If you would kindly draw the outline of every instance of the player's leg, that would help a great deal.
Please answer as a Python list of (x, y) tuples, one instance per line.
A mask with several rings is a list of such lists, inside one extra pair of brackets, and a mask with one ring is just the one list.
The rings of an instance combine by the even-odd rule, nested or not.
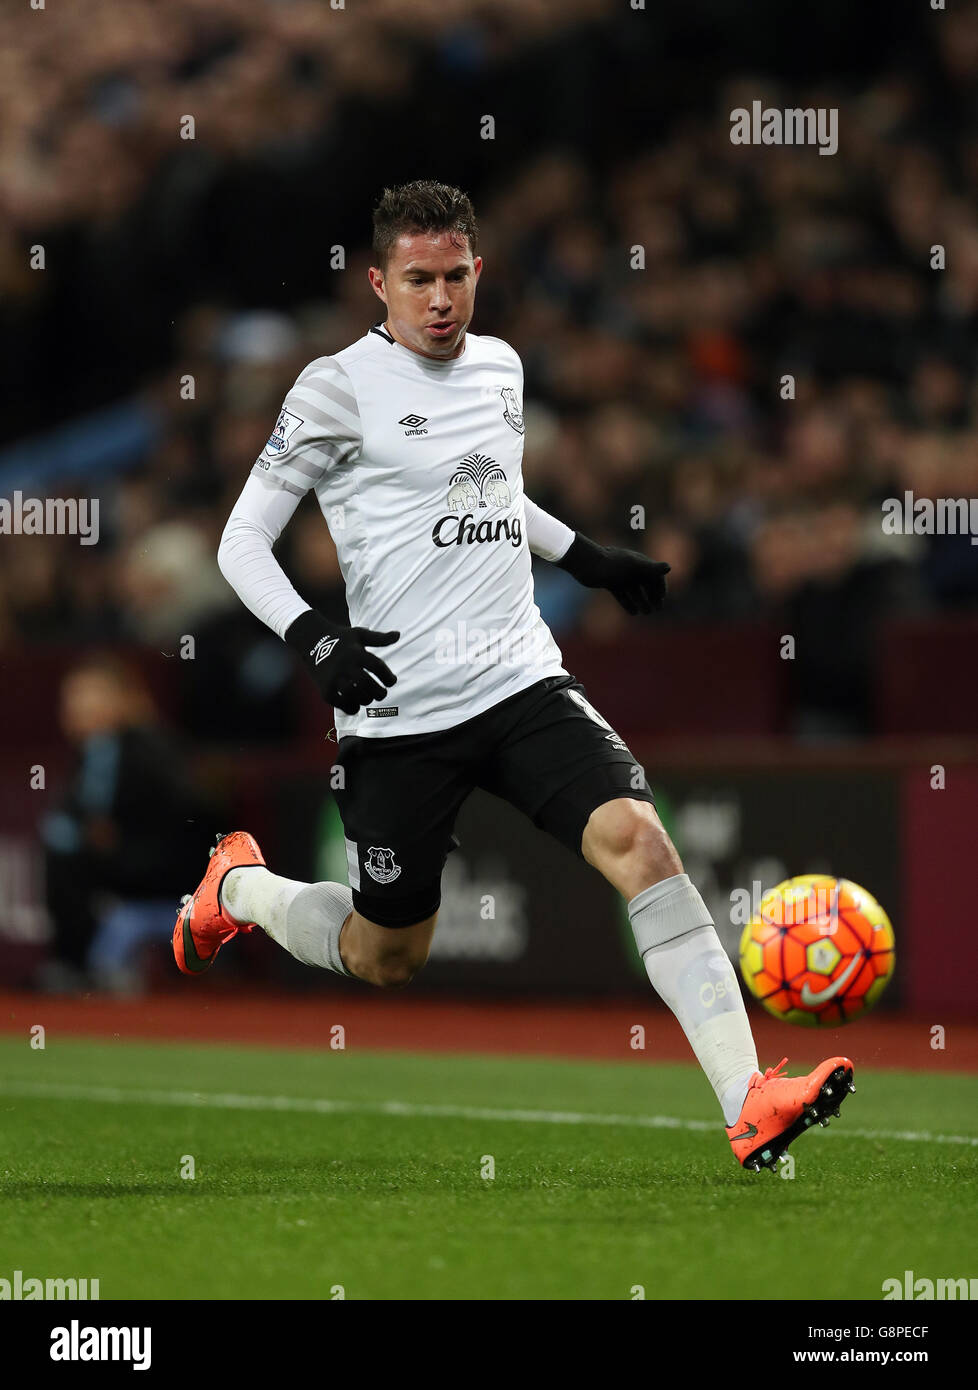
[(745, 1167), (772, 1166), (797, 1133), (835, 1112), (851, 1085), (852, 1065), (845, 1057), (829, 1058), (806, 1077), (781, 1077), (777, 1067), (761, 1075), (739, 984), (702, 897), (683, 871), (680, 859), (654, 809), (653, 798), (642, 771), (622, 739), (589, 703), (581, 686), (569, 677), (548, 678), (497, 709), (492, 716), (493, 748), (479, 785), (511, 802), (583, 860), (594, 864), (626, 899), (636, 941), (651, 983), (675, 1014), (719, 1100), (734, 1154)]
[(278, 876), (259, 866), (231, 869), (221, 886), (221, 905), (236, 922), (258, 924), (267, 935), (304, 964), (351, 976), (385, 989), (406, 985), (426, 962), (437, 917), (437, 910), (406, 926), (388, 927), (372, 921), (354, 908), (351, 887), (332, 882), (306, 883)]
[(717, 1096), (728, 1125), (737, 1119), (758, 1062), (739, 985), (702, 898), (683, 871), (681, 861), (654, 809), (653, 798), (641, 768), (620, 736), (589, 702), (581, 684), (565, 676), (545, 681), (528, 693), (517, 709), (502, 711), (492, 789), (524, 810), (538, 825), (599, 870), (626, 899), (636, 940), (652, 985), (676, 1015)]
[(182, 910), (173, 936), (178, 966), (187, 973), (199, 973), (210, 966), (220, 946), (240, 931), (258, 927), (301, 962), (389, 989), (407, 984), (427, 960), (440, 902), (440, 878), (445, 859), (455, 841), (452, 831), (457, 810), (472, 786), (464, 746), (450, 734), (377, 740), (343, 738), (336, 762), (342, 773), (335, 793), (346, 840), (349, 885), (333, 882), (306, 883), (269, 872), (255, 839), (241, 831), (220, 840), (199, 890)]
[(589, 817), (582, 836), (581, 856), (596, 868), (629, 901), (651, 884), (684, 873), (681, 860), (652, 803), (622, 795), (599, 805)]
[(421, 921), (408, 927), (393, 928), (374, 923), (355, 910), (346, 921), (340, 940), (340, 949), (344, 962), (352, 975), (380, 988), (398, 988), (408, 984), (427, 961), (437, 919), (437, 911)]
[(651, 803), (623, 797), (605, 802), (591, 812), (582, 835), (581, 852), (626, 897), (635, 938), (651, 983), (675, 1014), (719, 1099), (733, 1152), (744, 1167), (776, 1167), (780, 1156), (797, 1136), (816, 1123), (825, 1125), (854, 1086), (852, 1061), (843, 1056), (830, 1056), (804, 1077), (781, 1076), (786, 1059), (761, 1075), (739, 985), (702, 897), (690, 881)]
[(174, 950), (178, 965), (186, 974), (200, 974), (212, 965), (219, 950), (239, 932), (259, 928), (302, 963), (359, 979), (386, 989), (406, 985), (426, 961), (436, 921), (439, 897), (437, 881), (416, 900), (427, 905), (419, 910), (410, 904), (399, 909), (381, 902), (370, 909), (379, 915), (397, 919), (397, 925), (380, 925), (354, 907), (351, 887), (333, 882), (308, 883), (273, 874), (266, 866), (255, 838), (243, 831), (219, 837), (199, 889), (182, 905), (174, 933)]
[(625, 897), (636, 942), (651, 983), (676, 1016), (715, 1091), (728, 1126), (736, 1122), (758, 1063), (746, 1010), (733, 967), (723, 949), (710, 914), (698, 890), (684, 873), (682, 863), (651, 802), (622, 795), (602, 803), (589, 815), (581, 840), (581, 854)]
[(338, 759), (344, 774), (335, 796), (344, 827), (349, 881), (349, 911), (337, 944), (347, 972), (383, 989), (407, 985), (428, 959), (441, 899), (441, 875), (447, 855), (457, 843), (453, 830), (458, 810), (471, 789), (470, 754), (464, 737), (451, 730), (442, 733), (379, 739), (342, 739)]
[(644, 774), (622, 739), (589, 703), (580, 684), (566, 677), (546, 680), (499, 713), (495, 757), (483, 785), (525, 811), (536, 824), (601, 871), (625, 899), (650, 981), (678, 1018), (719, 1099), (727, 1125), (736, 1120), (758, 1063), (743, 1000), (733, 971), (702, 898), (683, 871), (681, 861), (657, 815)]

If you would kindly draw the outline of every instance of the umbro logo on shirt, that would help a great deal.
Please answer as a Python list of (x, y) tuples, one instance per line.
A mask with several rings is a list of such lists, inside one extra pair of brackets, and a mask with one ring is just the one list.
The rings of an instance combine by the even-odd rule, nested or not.
[(408, 427), (404, 431), (405, 437), (416, 435), (425, 435), (429, 432), (422, 427), (427, 423), (428, 417), (424, 417), (416, 414), (411, 413), (402, 418), (398, 423)]

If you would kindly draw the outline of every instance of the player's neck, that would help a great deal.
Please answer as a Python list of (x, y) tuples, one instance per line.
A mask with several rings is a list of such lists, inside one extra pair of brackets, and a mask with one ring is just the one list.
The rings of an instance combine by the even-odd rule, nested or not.
[(415, 347), (400, 337), (388, 318), (383, 325), (383, 329), (397, 344), (427, 360), (438, 362), (448, 362), (456, 360), (465, 351), (466, 331), (462, 333), (460, 340), (454, 352), (449, 357), (426, 353)]

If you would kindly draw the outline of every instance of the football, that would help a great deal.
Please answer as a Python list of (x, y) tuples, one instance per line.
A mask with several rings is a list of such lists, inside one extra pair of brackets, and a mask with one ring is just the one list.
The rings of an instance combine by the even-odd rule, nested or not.
[(740, 948), (740, 971), (749, 990), (774, 1017), (803, 1026), (838, 1026), (860, 1017), (876, 1003), (893, 972), (895, 959), (894, 933), (886, 912), (871, 894), (853, 882), (824, 875), (806, 875), (788, 879), (766, 893), (742, 934)]

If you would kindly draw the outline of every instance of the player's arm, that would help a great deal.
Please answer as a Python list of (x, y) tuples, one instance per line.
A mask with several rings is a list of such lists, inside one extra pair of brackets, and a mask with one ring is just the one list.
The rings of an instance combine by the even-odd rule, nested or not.
[(267, 488), (258, 478), (249, 478), (226, 524), (217, 554), (222, 574), (248, 609), (295, 649), (326, 700), (346, 713), (355, 714), (362, 705), (386, 698), (388, 687), (396, 682), (396, 676), (378, 656), (367, 650), (367, 645), (388, 645), (398, 639), (399, 633), (381, 633), (362, 628), (350, 628), (329, 620), (301, 598), (276, 560), (272, 548), (298, 506), (299, 497), (286, 491)]
[(577, 533), (524, 496), (528, 545), (532, 552), (555, 563), (586, 587), (608, 589), (629, 614), (648, 613), (663, 606), (666, 589), (665, 576), (671, 568), (667, 563), (654, 561), (637, 552), (618, 547), (604, 547)]
[(398, 640), (399, 632), (380, 633), (333, 623), (301, 598), (276, 560), (272, 549), (305, 493), (325, 477), (329, 470), (356, 456), (360, 443), (359, 414), (348, 376), (328, 357), (306, 369), (287, 397), (274, 433), (260, 456), (225, 526), (218, 553), (219, 569), (247, 608), (297, 652), (325, 699), (345, 713), (354, 715), (362, 705), (386, 698), (387, 687), (394, 684), (397, 676), (366, 646), (387, 645)]
[(524, 495), (527, 540), (530, 550), (535, 554), (549, 561), (557, 563), (564, 557), (575, 539), (575, 533), (572, 528), (547, 512)]

